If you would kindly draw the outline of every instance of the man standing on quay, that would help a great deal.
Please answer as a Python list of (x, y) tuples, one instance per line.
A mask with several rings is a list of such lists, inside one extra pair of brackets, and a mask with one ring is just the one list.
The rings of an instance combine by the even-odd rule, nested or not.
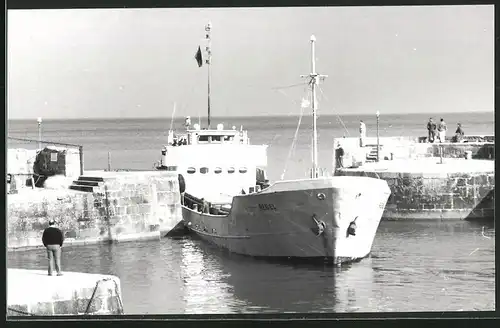
[(55, 263), (55, 267), (58, 276), (62, 276), (61, 267), (61, 248), (63, 244), (63, 235), (60, 229), (55, 226), (55, 221), (51, 219), (49, 222), (49, 227), (44, 230), (42, 238), (43, 245), (46, 247), (47, 251), (49, 265), (48, 268), (48, 275), (51, 276), (53, 275), (53, 259)]

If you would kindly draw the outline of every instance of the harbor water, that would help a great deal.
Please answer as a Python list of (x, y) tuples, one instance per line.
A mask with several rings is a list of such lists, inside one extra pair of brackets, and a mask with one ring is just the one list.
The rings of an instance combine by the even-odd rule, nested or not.
[[(381, 222), (373, 245), (371, 257), (341, 268), (315, 264), (276, 263), (228, 254), (191, 237), (147, 242), (136, 242), (63, 248), (63, 270), (116, 275), (121, 279), (125, 313), (130, 314), (235, 313), (296, 312), (335, 312), (495, 310), (495, 228), (487, 223), (422, 221)], [(85, 169), (107, 169), (109, 151), (112, 169), (152, 169), (154, 162), (160, 159), (160, 149), (166, 141), (170, 119), (69, 120), (43, 120), (43, 139), (83, 145)], [(222, 123), (226, 126), (248, 129), (252, 144), (269, 144), (268, 174), (271, 181), (278, 180), (286, 167), (285, 178), (302, 178), (308, 170), (311, 160), (311, 122), (309, 116), (303, 117), (294, 152), (290, 151), (298, 121), (298, 116), (283, 117), (212, 118), (212, 124)], [(451, 136), (458, 121), (463, 124), (466, 134), (493, 134), (493, 113), (381, 115), (380, 136), (402, 136), (415, 137), (425, 135), (428, 116), (446, 119)], [(376, 126), (375, 116), (323, 116), (318, 118), (320, 166), (331, 169), (334, 137), (357, 136), (359, 120), (363, 119), (367, 126), (368, 136), (375, 136)], [(42, 250), (8, 252), (8, 268), (46, 269), (46, 252)], [(8, 121), (8, 134), (12, 137), (38, 139), (37, 122), (33, 121)], [(9, 147), (37, 148), (37, 144), (9, 143)], [(174, 121), (174, 127), (181, 129), (183, 118)]]
[[(322, 312), (464, 311), (493, 311), (495, 307), (495, 231), (491, 226), (466, 222), (427, 222), (382, 222), (374, 243), (371, 256), (359, 262), (339, 268), (321, 264), (278, 263), (226, 253), (191, 237), (180, 239), (165, 238), (160, 241), (120, 243), (121, 244), (64, 248), (62, 260), (64, 270), (117, 275), (121, 280), (125, 314), (168, 314)], [(8, 267), (34, 269), (46, 267), (46, 252), (41, 250), (8, 253)]]

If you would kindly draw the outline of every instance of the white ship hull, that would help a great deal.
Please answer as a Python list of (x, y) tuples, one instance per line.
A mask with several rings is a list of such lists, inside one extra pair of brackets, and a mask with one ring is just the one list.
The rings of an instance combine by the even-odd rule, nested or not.
[[(226, 215), (212, 215), (193, 210), (183, 205), (183, 220), (188, 229), (204, 240), (235, 253), (257, 257), (288, 258), (321, 258), (338, 263), (361, 259), (369, 255), (390, 191), (387, 183), (383, 180), (365, 177), (331, 177), (278, 182), (259, 192), (245, 195), (238, 195), (233, 198), (230, 212)], [(355, 224), (355, 235), (349, 234), (348, 229), (353, 220)]]

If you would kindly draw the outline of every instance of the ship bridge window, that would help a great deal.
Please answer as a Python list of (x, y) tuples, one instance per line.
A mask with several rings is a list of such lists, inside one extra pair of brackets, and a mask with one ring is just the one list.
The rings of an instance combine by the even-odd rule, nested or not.
[(196, 169), (192, 167), (190, 167), (187, 169), (187, 173), (190, 174), (194, 174), (196, 171)]
[(230, 174), (235, 172), (235, 168), (233, 167), (229, 167), (228, 169), (228, 173), (230, 173)]
[(217, 142), (221, 142), (222, 137), (220, 136), (212, 136), (212, 141), (215, 142), (213, 141)]
[(200, 169), (200, 173), (204, 174), (208, 173), (209, 169), (207, 167), (203, 167), (201, 168)]
[(245, 167), (241, 167), (239, 170), (240, 173), (246, 173), (247, 172), (247, 168)]
[(220, 167), (216, 167), (214, 171), (215, 174), (219, 174), (222, 173), (222, 169)]
[(209, 140), (209, 136), (205, 135), (201, 135), (198, 137), (198, 141), (201, 142), (208, 142)]

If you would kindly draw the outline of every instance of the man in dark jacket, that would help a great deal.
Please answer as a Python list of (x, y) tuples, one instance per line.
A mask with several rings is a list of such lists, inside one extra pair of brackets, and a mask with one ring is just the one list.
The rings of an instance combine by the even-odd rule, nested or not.
[(55, 221), (50, 219), (49, 223), (49, 227), (44, 230), (42, 238), (43, 245), (47, 248), (47, 252), (49, 264), (48, 269), (48, 275), (52, 277), (53, 269), (53, 258), (55, 263), (55, 267), (58, 276), (62, 276), (61, 267), (61, 248), (64, 240), (63, 235), (60, 229), (55, 226)]
[(433, 120), (432, 116), (429, 120), (428, 124), (427, 122), (428, 136), (428, 142), (432, 143), (435, 141), (437, 125), (436, 124)]
[(343, 168), (343, 162), (344, 150), (341, 146), (340, 143), (337, 143), (337, 147), (335, 150), (336, 164), (336, 168)]

